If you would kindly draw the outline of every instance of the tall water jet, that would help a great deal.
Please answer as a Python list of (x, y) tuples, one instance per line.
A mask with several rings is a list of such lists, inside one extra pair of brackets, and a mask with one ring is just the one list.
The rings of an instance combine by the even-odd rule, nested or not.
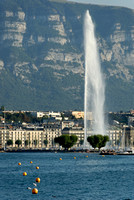
[[(87, 136), (92, 134), (100, 134), (104, 135), (105, 134), (104, 121), (104, 103), (105, 97), (104, 90), (105, 92), (105, 87), (101, 70), (100, 61), (97, 46), (97, 42), (95, 37), (94, 26), (90, 15), (88, 10), (87, 10), (85, 15), (84, 22), (84, 40), (85, 60), (85, 82), (84, 103), (84, 147), (86, 147), (87, 143)], [(93, 122), (92, 127), (89, 121), (89, 114), (92, 113), (93, 118)]]

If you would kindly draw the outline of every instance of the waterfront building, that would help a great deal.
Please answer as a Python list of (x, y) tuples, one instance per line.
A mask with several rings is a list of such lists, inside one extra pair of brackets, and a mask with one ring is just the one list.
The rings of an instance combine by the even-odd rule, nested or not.
[(117, 130), (117, 127), (108, 131), (109, 136), (110, 140), (110, 145), (112, 148), (126, 151), (127, 150), (134, 150), (134, 127), (130, 126), (128, 126), (124, 125), (122, 128), (118, 128)]
[(125, 149), (129, 149), (127, 150), (131, 149), (129, 150), (134, 150), (134, 127), (130, 126), (125, 126), (123, 127), (124, 137), (124, 145)]
[(10, 146), (13, 148), (18, 147), (18, 146), (16, 143), (17, 140), (20, 140), (21, 142), (21, 144), (19, 146), (20, 148), (42, 148), (44, 147), (43, 140), (45, 138), (44, 133), (42, 130), (32, 130), (28, 129), (30, 130), (16, 129), (14, 130), (10, 129), (6, 129), (4, 130), (0, 130), (0, 142), (1, 148), (4, 148), (4, 146), (7, 146), (7, 142), (8, 140), (12, 140), (13, 144)]
[[(54, 143), (54, 139), (57, 137), (61, 136), (62, 134), (75, 135), (79, 138), (75, 146), (72, 146), (75, 148), (80, 147), (82, 144), (84, 140), (84, 127), (82, 123), (77, 120), (76, 121), (70, 120), (66, 121), (62, 121), (51, 119), (48, 120), (44, 120), (44, 123), (40, 126), (29, 124), (23, 123), (23, 125), (16, 127), (9, 124), (5, 125), (1, 124), (0, 129), (0, 148), (8, 147), (15, 148), (36, 149), (40, 149), (45, 148), (50, 149), (55, 149), (59, 148), (59, 145)], [(117, 124), (117, 126), (111, 126), (109, 130), (107, 130), (107, 134), (108, 134), (110, 139), (109, 144), (109, 148), (120, 149), (126, 149), (124, 148), (134, 149), (134, 127), (130, 126), (124, 126), (122, 127)], [(12, 139), (13, 143), (11, 146), (7, 146), (7, 141)], [(21, 144), (18, 146), (16, 143), (17, 140), (21, 140)], [(90, 130), (89, 134), (87, 137), (91, 135), (92, 135), (92, 131)]]
[(109, 141), (110, 139), (109, 144), (110, 148), (117, 149), (118, 149), (122, 148), (122, 144), (123, 132), (121, 128), (115, 127), (114, 126), (110, 128), (107, 132), (107, 133), (109, 137)]
[[(15, 144), (18, 139), (19, 141), (20, 139), (21, 143), (18, 148), (33, 149), (39, 148), (38, 149), (44, 148), (48, 148), (48, 149), (53, 147), (54, 148), (58, 147), (58, 144), (54, 144), (54, 138), (57, 137), (61, 136), (61, 122), (46, 122), (48, 123), (44, 123), (42, 127), (32, 126), (27, 126), (22, 128), (16, 129), (18, 128), (8, 129), (0, 129), (0, 148), (8, 147), (7, 145), (7, 141), (10, 140), (12, 140), (13, 144), (9, 147), (13, 148), (17, 148), (18, 146), (19, 145)], [(47, 141), (47, 143), (43, 142), (46, 141)]]
[(57, 137), (61, 136), (62, 134), (62, 125), (61, 121), (56, 121), (54, 120), (50, 121), (52, 120), (48, 121), (46, 120), (43, 124), (44, 128), (44, 132), (45, 138), (48, 142), (47, 147), (50, 148), (58, 148), (59, 146), (59, 145), (54, 143), (54, 138)]

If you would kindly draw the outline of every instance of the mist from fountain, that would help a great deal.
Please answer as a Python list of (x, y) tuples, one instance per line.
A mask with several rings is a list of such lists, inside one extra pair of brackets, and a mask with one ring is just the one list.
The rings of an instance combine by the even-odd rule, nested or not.
[[(87, 140), (88, 135), (94, 134), (92, 135), (99, 134), (104, 135), (105, 133), (104, 118), (104, 110), (105, 90), (105, 86), (102, 71), (101, 73), (101, 68), (99, 56), (97, 47), (97, 43), (95, 35), (94, 26), (90, 15), (88, 10), (87, 10), (85, 15), (84, 22), (84, 41), (85, 61), (85, 82), (84, 103), (84, 147), (86, 147), (88, 143)], [(90, 122), (89, 115), (91, 115), (92, 112), (92, 114), (93, 122), (92, 127)]]

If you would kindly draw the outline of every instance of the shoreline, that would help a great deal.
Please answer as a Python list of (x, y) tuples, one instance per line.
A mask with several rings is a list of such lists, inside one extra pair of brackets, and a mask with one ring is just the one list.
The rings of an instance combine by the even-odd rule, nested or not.
[(0, 150), (0, 153), (35, 153), (33, 152), (38, 153), (83, 153), (94, 154), (98, 154), (102, 156), (109, 155), (115, 156), (116, 155), (134, 155), (134, 153), (130, 152), (102, 152), (91, 150), (84, 149), (78, 150), (59, 150), (43, 149), (6, 149), (8, 150), (3, 151), (5, 150)]
[(69, 151), (65, 150), (53, 150), (39, 149), (17, 149), (15, 150), (7, 150), (3, 151), (5, 150), (0, 150), (0, 153), (31, 153), (35, 152), (46, 153), (100, 153), (98, 151), (84, 150), (67, 150)]

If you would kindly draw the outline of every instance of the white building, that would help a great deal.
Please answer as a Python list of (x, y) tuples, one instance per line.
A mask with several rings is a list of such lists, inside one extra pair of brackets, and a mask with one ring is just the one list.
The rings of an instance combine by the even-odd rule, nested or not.
[(122, 141), (123, 133), (122, 129), (113, 128), (113, 129), (108, 130), (107, 133), (109, 137), (110, 143), (109, 141), (110, 148), (113, 147), (111, 148), (118, 149), (122, 147)]
[[(44, 129), (40, 128), (40, 129), (36, 127), (35, 128), (31, 127), (31, 128), (29, 127), (25, 129), (1, 129), (0, 132), (0, 148), (8, 147), (7, 145), (7, 141), (10, 140), (14, 141), (13, 142), (13, 143), (14, 144), (9, 147), (16, 148), (18, 147), (18, 145), (14, 143), (18, 140), (21, 140), (21, 145), (20, 143), (19, 148), (30, 148), (32, 149), (39, 148), (37, 149), (44, 148), (58, 147), (58, 144), (54, 144), (54, 138), (57, 137), (61, 136), (61, 125), (59, 124), (60, 125), (49, 123), (51, 124), (45, 124), (43, 128)], [(44, 144), (44, 140), (45, 142), (47, 139), (47, 145)]]
[(37, 112), (37, 118), (41, 118), (45, 116), (56, 118), (57, 117), (61, 117), (61, 113), (59, 112), (55, 112), (51, 111), (53, 112), (50, 111), (48, 112)]

